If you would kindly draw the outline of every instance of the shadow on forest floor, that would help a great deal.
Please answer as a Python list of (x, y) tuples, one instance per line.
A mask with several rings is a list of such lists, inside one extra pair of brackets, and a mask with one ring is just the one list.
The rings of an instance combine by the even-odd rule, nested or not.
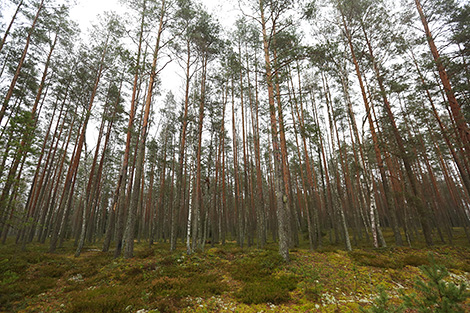
[[(429, 264), (429, 252), (433, 255), (437, 263), (445, 266), (450, 272), (449, 280), (455, 283), (470, 285), (470, 246), (462, 241), (457, 246), (442, 245), (429, 248), (396, 247), (377, 249), (366, 248), (356, 249), (348, 253), (334, 246), (312, 252), (302, 248), (291, 249), (291, 262), (287, 265), (278, 254), (276, 245), (270, 244), (263, 250), (252, 248), (241, 249), (230, 243), (223, 246), (219, 245), (188, 256), (182, 248), (174, 252), (169, 252), (169, 244), (159, 243), (149, 249), (148, 244), (137, 244), (134, 259), (113, 259), (112, 254), (100, 252), (98, 245), (88, 245), (80, 257), (73, 257), (74, 249), (71, 242), (54, 254), (46, 253), (48, 247), (32, 244), (24, 253), (14, 244), (0, 245), (0, 312), (236, 312), (359, 312), (361, 307), (369, 307), (377, 294), (379, 286), (385, 289), (392, 304), (400, 304), (400, 295), (415, 292), (415, 280), (424, 277), (417, 266)], [(465, 308), (470, 310), (469, 302)]]

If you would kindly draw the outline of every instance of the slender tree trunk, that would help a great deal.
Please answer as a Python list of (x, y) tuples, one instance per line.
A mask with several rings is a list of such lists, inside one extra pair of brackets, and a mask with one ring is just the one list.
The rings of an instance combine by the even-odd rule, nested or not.
[(288, 215), (289, 211), (287, 183), (283, 174), (285, 171), (283, 168), (283, 158), (278, 138), (276, 111), (274, 93), (273, 79), (270, 56), (269, 40), (266, 27), (266, 23), (264, 13), (264, 5), (262, 0), (260, 0), (259, 3), (263, 40), (266, 74), (266, 78), (268, 90), (272, 139), (274, 163), (274, 179), (277, 209), (277, 217), (279, 237), (279, 252), (285, 261), (289, 261), (289, 254)]
[[(360, 157), (360, 161), (355, 160), (360, 168), (361, 167), (363, 174), (363, 183), (369, 196), (369, 201), (363, 201), (368, 203), (368, 210), (372, 232), (374, 247), (378, 248), (379, 246), (386, 247), (386, 243), (381, 230), (378, 216), (376, 199), (374, 190), (375, 188), (375, 181), (372, 172), (368, 167), (369, 162), (366, 160), (367, 156), (363, 151), (363, 149), (354, 113), (352, 106), (352, 102), (349, 95), (349, 89), (347, 75), (345, 70), (340, 74), (344, 93), (346, 98), (348, 115), (353, 134), (350, 138), (355, 138), (355, 145), (353, 139), (353, 150), (356, 159)], [(359, 175), (356, 175), (358, 183), (358, 188), (360, 188), (360, 180)], [(359, 156), (357, 154), (355, 146), (357, 146), (359, 151)], [(362, 197), (364, 196), (362, 192), (360, 192)]]
[[(240, 65), (239, 77), (240, 83), (240, 103), (241, 113), (242, 135), (243, 159), (243, 178), (244, 195), (242, 198), (241, 207), (241, 211), (245, 218), (245, 219), (249, 217), (250, 213), (249, 212), (248, 200), (247, 200), (249, 193), (249, 181), (248, 179), (249, 175), (249, 171), (247, 161), (246, 143), (245, 120), (245, 106), (243, 78), (243, 69)], [(242, 226), (243, 232), (249, 233), (248, 223), (245, 222), (245, 225)], [(239, 42), (239, 61), (242, 65), (241, 50), (241, 45)], [(248, 244), (250, 244), (250, 240), (248, 240)], [(243, 247), (243, 241), (242, 244)]]
[(192, 205), (191, 203), (193, 198), (191, 184), (192, 186), (192, 179), (191, 175), (192, 171), (190, 170), (189, 169), (190, 174), (188, 179), (189, 185), (187, 189), (189, 191), (188, 200), (188, 214), (186, 232), (186, 252), (189, 256), (192, 252), (191, 243), (191, 235), (192, 231), (191, 230), (193, 215), (192, 209)]
[(392, 127), (392, 132), (397, 144), (403, 164), (411, 186), (414, 199), (410, 201), (416, 209), (419, 215), (424, 237), (427, 244), (429, 246), (433, 244), (432, 237), (431, 228), (429, 224), (429, 217), (418, 189), (418, 183), (411, 167), (410, 158), (396, 124), (394, 115), (391, 108), (383, 82), (383, 79), (379, 71), (378, 65), (375, 60), (373, 50), (364, 27), (363, 26), (363, 31), (372, 61), (376, 77), (378, 82), (386, 112)]
[[(197, 231), (197, 236), (193, 236), (193, 240), (199, 241), (199, 248), (203, 247), (202, 246), (201, 238), (203, 238), (202, 227), (201, 220), (203, 215), (202, 210), (204, 206), (204, 201), (202, 191), (201, 173), (202, 169), (201, 163), (202, 155), (202, 138), (204, 115), (205, 98), (206, 90), (207, 66), (208, 60), (208, 56), (203, 52), (202, 60), (201, 79), (201, 85), (199, 107), (198, 130), (198, 137), (196, 157), (196, 164), (195, 201), (194, 210), (195, 216), (194, 220), (195, 226), (194, 231)], [(194, 250), (194, 243), (193, 248)]]
[(142, 51), (143, 34), (146, 10), (146, 0), (144, 0), (141, 17), (139, 37), (136, 61), (135, 68), (135, 72), (131, 100), (131, 104), (127, 130), (126, 142), (126, 146), (122, 163), (116, 187), (114, 192), (108, 226), (103, 245), (102, 252), (108, 252), (111, 241), (112, 235), (114, 233), (115, 223), (119, 201), (123, 195), (122, 191), (127, 182), (128, 174), (128, 167), (130, 155), (131, 136), (134, 126), (134, 121), (136, 109), (137, 95), (140, 88), (139, 78), (140, 72), (140, 63)]
[[(343, 152), (336, 123), (336, 117), (335, 117), (331, 101), (331, 97), (327, 80), (325, 76), (326, 75), (322, 75), (325, 91), (325, 100), (327, 105), (327, 109), (330, 122), (331, 137), (333, 148), (334, 151), (334, 136), (336, 133), (336, 140), (337, 140), (341, 166), (343, 169), (344, 182), (346, 187), (346, 197), (350, 211), (352, 208), (352, 204), (350, 188), (349, 170), (348, 169), (344, 159)], [(344, 206), (338, 206), (339, 221), (344, 235), (344, 241), (347, 252), (352, 250), (349, 233), (348, 227), (344, 210)], [(336, 167), (336, 174), (338, 194), (341, 195), (340, 186), (340, 177), (338, 169), (338, 164)]]
[(16, 19), (16, 17), (20, 10), (23, 5), (24, 1), (22, 0), (21, 0), (17, 6), (17, 7), (14, 13), (6, 30), (2, 40), (0, 43), (0, 51), (2, 50), (8, 36), (10, 32), (11, 28), (13, 24)]
[[(258, 93), (258, 74), (255, 65), (255, 98), (253, 102), (251, 84), (248, 84), (249, 99), (251, 118), (252, 118), (253, 138), (254, 151), (256, 167), (256, 176), (257, 198), (258, 199), (256, 207), (257, 221), (257, 237), (258, 239), (257, 244), (259, 248), (264, 248), (266, 241), (266, 229), (264, 211), (265, 202), (264, 197), (261, 164), (260, 142), (259, 127)], [(247, 62), (247, 78), (250, 82), (250, 73), (248, 59)]]
[(143, 171), (145, 144), (147, 136), (149, 115), (150, 115), (150, 109), (152, 101), (153, 91), (157, 74), (156, 68), (160, 50), (160, 45), (161, 35), (163, 31), (164, 19), (166, 9), (166, 2), (163, 0), (160, 12), (159, 28), (154, 51), (152, 66), (145, 105), (145, 110), (140, 138), (138, 145), (138, 148), (136, 164), (136, 171), (134, 179), (135, 185), (134, 183), (132, 194), (127, 223), (124, 235), (124, 257), (129, 258), (133, 257), (135, 229), (135, 223), (139, 200), (140, 196), (141, 182)]
[[(66, 120), (61, 118), (68, 93), (68, 88), (67, 88), (60, 110), (53, 135), (50, 143), (51, 147), (49, 150), (41, 176), (40, 173), (41, 167), (51, 129), (57, 107), (57, 102), (54, 106), (54, 108), (42, 147), (34, 177), (31, 186), (27, 202), (25, 206), (25, 211), (28, 212), (27, 217), (33, 217), (33, 222), (29, 229), (29, 233), (25, 228), (25, 233), (30, 235), (24, 236), (22, 244), (22, 250), (26, 250), (26, 244), (32, 241), (36, 227), (37, 220), (39, 213), (37, 205), (41, 191), (44, 189), (44, 179), (50, 162), (50, 158), (53, 151), (52, 147), (54, 143), (54, 140), (58, 132), (59, 132), (58, 142), (62, 132), (65, 121)], [(62, 124), (59, 130), (59, 125), (62, 119)], [(54, 154), (55, 156), (55, 149)]]
[[(60, 151), (63, 151), (62, 155), (60, 158), (59, 165), (55, 167), (52, 179), (49, 179), (52, 169), (52, 164), (48, 171), (45, 180), (50, 182), (45, 186), (41, 192), (42, 194), (39, 195), (38, 206), (43, 207), (43, 213), (41, 217), (39, 225), (41, 226), (38, 236), (39, 242), (44, 243), (47, 236), (53, 225), (49, 222), (52, 220), (53, 212), (53, 205), (55, 204), (55, 200), (58, 194), (58, 191), (67, 154), (68, 149), (72, 135), (74, 126), (77, 119), (76, 114), (79, 107), (75, 107), (72, 120), (70, 124), (67, 139), (63, 141)], [(56, 152), (60, 150), (57, 149), (60, 140), (59, 136), (51, 158), (51, 162), (54, 161)]]
[[(432, 97), (428, 88), (425, 88), (426, 95), (429, 102), (431, 106), (433, 114), (436, 119), (441, 130), (441, 134), (442, 134), (450, 152), (459, 171), (461, 175), (463, 184), (470, 195), (470, 177), (457, 153), (456, 152), (454, 147), (449, 137), (447, 128), (443, 123), (435, 106)], [(413, 52), (411, 50), (411, 55), (422, 84), (424, 86), (426, 86), (425, 81)], [(465, 158), (465, 156), (462, 157)]]
[(420, 0), (415, 0), (415, 4), (425, 31), (426, 37), (432, 54), (438, 70), (441, 81), (443, 87), (454, 119), (457, 125), (458, 131), (461, 139), (464, 144), (468, 157), (469, 152), (470, 136), (470, 132), (465, 118), (462, 113), (461, 108), (456, 98), (452, 88), (445, 68), (442, 61), (430, 30), (425, 16), (423, 10)]
[(105, 116), (109, 108), (104, 109), (101, 126), (100, 127), (96, 149), (90, 172), (85, 194), (86, 196), (79, 242), (75, 253), (75, 257), (79, 256), (84, 245), (85, 237), (88, 225), (92, 222), (91, 219), (93, 203), (97, 194), (101, 180), (101, 176), (104, 162), (104, 158), (107, 148), (111, 132), (111, 130), (121, 97), (121, 89), (123, 80), (121, 77), (121, 84), (117, 98), (114, 107), (111, 119), (108, 123), (108, 125), (104, 145), (102, 151), (102, 155), (96, 172), (95, 168), (97, 164), (100, 144), (102, 139), (104, 126)]
[[(306, 212), (307, 225), (307, 229), (309, 241), (309, 247), (312, 251), (314, 247), (314, 239), (313, 228), (310, 213), (310, 208), (309, 208), (305, 176), (302, 167), (299, 168), (301, 177), (303, 196), (304, 210), (302, 211)], [(293, 103), (291, 109), (293, 124), (296, 143), (298, 157), (301, 162), (302, 158), (299, 145), (298, 137), (298, 133), (296, 125), (296, 119), (294, 115)], [(299, 188), (297, 188), (298, 195), (300, 192)], [(314, 196), (313, 194), (310, 195)]]
[[(27, 129), (21, 140), (20, 147), (14, 158), (13, 164), (6, 179), (6, 182), (4, 188), (0, 197), (0, 205), (4, 205), (7, 198), (10, 196), (10, 200), (17, 195), (13, 193), (10, 195), (9, 194), (12, 184), (17, 182), (21, 178), (22, 172), (16, 172), (20, 163), (22, 159), (25, 159), (29, 151), (30, 146), (33, 139), (32, 134), (33, 129)], [(42, 78), (37, 91), (35, 100), (33, 106), (31, 110), (31, 121), (27, 124), (31, 123), (33, 125), (26, 125), (29, 126), (33, 126), (35, 129), (38, 119), (36, 116), (37, 109), (42, 96), (45, 83), (50, 62), (52, 54), (54, 50), (57, 40), (58, 36), (56, 35), (53, 43), (51, 46), (43, 72)], [(7, 210), (9, 209), (9, 205), (6, 205)], [(17, 176), (17, 179), (14, 177)], [(28, 209), (26, 212), (28, 213)]]
[(376, 159), (382, 180), (383, 189), (387, 207), (391, 215), (391, 221), (395, 239), (395, 243), (400, 246), (404, 244), (403, 243), (397, 221), (396, 213), (394, 208), (392, 196), (384, 166), (379, 143), (371, 113), (371, 110), (362, 78), (362, 76), (356, 56), (353, 46), (351, 35), (347, 26), (344, 16), (341, 11), (343, 25), (348, 42), (356, 73), (360, 87), (363, 100), (365, 107), (370, 130), (373, 142)]
[[(26, 58), (26, 54), (27, 54), (31, 39), (31, 37), (34, 31), (40, 14), (43, 8), (44, 0), (41, 1), (38, 7), (37, 12), (29, 31), (26, 40), (25, 46), (14, 76), (11, 82), (6, 96), (3, 102), (2, 106), (0, 110), (0, 125), (2, 121), (8, 106), (8, 104), (13, 94), (16, 84), (21, 72), (22, 67)], [(2, 45), (3, 47), (3, 40)]]
[(243, 225), (244, 213), (241, 205), (240, 204), (240, 200), (242, 196), (240, 194), (240, 179), (238, 169), (238, 153), (237, 132), (236, 128), (235, 107), (235, 96), (234, 83), (232, 78), (232, 87), (231, 91), (232, 101), (232, 126), (233, 148), (233, 157), (234, 179), (235, 190), (234, 205), (234, 210), (238, 216), (237, 242), (238, 245), (243, 248), (244, 240), (244, 229)]
[[(49, 251), (54, 252), (56, 248), (60, 229), (61, 229), (61, 223), (63, 216), (67, 217), (71, 204), (67, 205), (69, 196), (73, 195), (76, 173), (77, 172), (81, 156), (83, 145), (85, 138), (87, 126), (99, 84), (104, 66), (104, 59), (107, 53), (108, 41), (111, 34), (108, 33), (105, 43), (92, 93), (87, 110), (85, 114), (85, 118), (81, 128), (81, 131), (78, 142), (76, 147), (77, 149), (74, 155), (65, 180), (62, 198), (59, 205), (59, 209), (57, 217), (57, 222), (54, 227), (52, 234)], [(62, 213), (66, 206), (65, 214)]]
[(186, 81), (184, 107), (183, 112), (181, 137), (179, 159), (178, 173), (177, 178), (178, 192), (177, 197), (177, 203), (173, 210), (172, 215), (170, 234), (170, 250), (173, 251), (176, 249), (177, 232), (177, 225), (179, 213), (183, 212), (184, 204), (183, 182), (184, 180), (183, 173), (184, 161), (185, 157), (186, 135), (188, 124), (189, 98), (190, 83), (192, 75), (190, 74), (191, 60), (191, 56), (190, 43), (188, 39), (187, 44), (186, 77), (185, 75)]

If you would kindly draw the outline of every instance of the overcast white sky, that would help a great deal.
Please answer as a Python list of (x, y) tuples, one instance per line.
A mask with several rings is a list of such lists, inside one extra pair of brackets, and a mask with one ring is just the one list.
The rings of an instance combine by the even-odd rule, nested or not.
[(72, 19), (78, 22), (83, 32), (85, 30), (92, 25), (90, 24), (95, 20), (97, 15), (105, 11), (113, 10), (119, 12), (123, 12), (123, 8), (118, 2), (117, 0), (77, 0), (77, 5), (73, 7), (71, 11), (71, 15)]
[[(120, 4), (118, 0), (76, 0), (77, 4), (71, 11), (71, 17), (79, 23), (82, 31), (86, 31), (87, 29), (96, 18), (97, 15), (105, 11), (116, 11), (117, 13), (121, 13), (125, 12), (125, 8)], [(235, 12), (234, 7), (237, 1), (215, 0), (200, 0), (206, 7), (209, 13), (211, 13), (218, 18), (221, 23), (225, 26), (233, 25), (235, 21), (237, 13)]]

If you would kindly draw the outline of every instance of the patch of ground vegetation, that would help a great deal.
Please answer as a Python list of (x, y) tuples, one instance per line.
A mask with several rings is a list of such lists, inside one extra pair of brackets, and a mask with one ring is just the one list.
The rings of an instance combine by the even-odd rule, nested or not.
[[(102, 253), (97, 246), (87, 246), (79, 258), (73, 257), (74, 247), (69, 243), (55, 254), (46, 253), (46, 246), (32, 244), (25, 252), (12, 243), (0, 246), (0, 312), (241, 312), (360, 312), (366, 310), (374, 311), (377, 307), (398, 308), (403, 304), (406, 297), (425, 299), (423, 288), (416, 281), (426, 282), (428, 278), (420, 267), (432, 265), (431, 260), (449, 272), (443, 276), (444, 287), (470, 285), (470, 248), (464, 244), (457, 246), (438, 246), (430, 248), (414, 248), (396, 247), (384, 249), (364, 248), (346, 252), (338, 248), (330, 248), (313, 252), (301, 248), (291, 251), (291, 263), (285, 263), (277, 252), (277, 247), (273, 244), (262, 250), (254, 248), (239, 249), (234, 243), (214, 247), (188, 256), (182, 248), (170, 253), (168, 244), (158, 243), (149, 248), (147, 244), (136, 244), (136, 256), (132, 259), (113, 259), (112, 253)], [(464, 297), (460, 306), (464, 312), (470, 312), (470, 302)]]

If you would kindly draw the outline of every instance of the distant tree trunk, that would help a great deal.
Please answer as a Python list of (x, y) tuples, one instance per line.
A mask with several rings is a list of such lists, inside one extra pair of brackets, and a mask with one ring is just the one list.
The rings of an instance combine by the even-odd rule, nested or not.
[[(330, 125), (332, 147), (334, 152), (335, 143), (334, 145), (335, 140), (334, 135), (336, 135), (336, 141), (337, 141), (340, 159), (340, 163), (343, 170), (344, 181), (346, 188), (346, 198), (351, 209), (352, 205), (350, 190), (349, 191), (350, 185), (349, 174), (344, 158), (340, 140), (333, 109), (331, 101), (331, 97), (328, 84), (327, 79), (323, 73), (322, 78), (324, 84), (325, 94), (325, 100), (327, 107), (328, 114)], [(341, 226), (344, 237), (345, 248), (348, 252), (352, 250), (349, 233), (348, 227), (344, 210), (344, 203), (342, 198), (342, 205), (338, 206), (339, 222)], [(341, 195), (339, 167), (338, 163), (335, 167), (335, 171), (337, 186), (338, 195)]]
[(226, 185), (225, 160), (226, 156), (225, 151), (225, 112), (226, 106), (228, 99), (228, 87), (226, 84), (225, 89), (223, 116), (223, 121), (221, 127), (222, 127), (221, 134), (221, 141), (220, 143), (222, 151), (222, 164), (221, 169), (222, 191), (222, 205), (219, 214), (220, 219), (219, 220), (219, 231), (221, 236), (221, 240), (223, 245), (225, 244), (227, 228), (228, 228), (228, 223), (226, 222), (227, 208), (227, 198)]
[(94, 157), (90, 172), (85, 194), (86, 196), (79, 242), (75, 253), (75, 257), (79, 256), (83, 247), (88, 224), (90, 224), (93, 204), (98, 194), (97, 191), (99, 188), (104, 160), (111, 132), (111, 130), (119, 103), (121, 94), (123, 80), (121, 77), (121, 86), (119, 87), (119, 91), (116, 102), (114, 104), (113, 112), (107, 128), (104, 146), (103, 146), (101, 159), (98, 166), (98, 170), (94, 171), (97, 164), (100, 144), (102, 139), (105, 119), (105, 115), (110, 108), (105, 108), (103, 113), (102, 122), (100, 128)]
[(380, 172), (387, 208), (391, 215), (391, 222), (396, 244), (400, 246), (404, 244), (403, 243), (397, 221), (395, 209), (393, 203), (392, 195), (383, 163), (380, 147), (372, 117), (371, 110), (362, 78), (362, 76), (352, 42), (352, 38), (343, 15), (341, 11), (343, 25), (348, 42), (356, 73), (365, 107), (370, 130), (373, 142), (377, 165)]
[[(263, 248), (266, 242), (266, 228), (264, 208), (265, 204), (263, 188), (261, 165), (260, 140), (259, 128), (258, 91), (258, 73), (255, 65), (255, 99), (253, 99), (251, 84), (248, 84), (249, 100), (251, 117), (251, 121), (253, 132), (253, 137), (254, 152), (256, 167), (256, 176), (257, 198), (256, 210), (257, 222), (257, 244), (259, 248)], [(250, 81), (250, 70), (247, 56), (247, 80)]]
[[(51, 161), (51, 154), (55, 155), (56, 150), (52, 148), (55, 138), (57, 137), (57, 145), (59, 141), (65, 122), (65, 118), (62, 118), (64, 108), (68, 95), (70, 84), (68, 84), (63, 96), (64, 98), (61, 104), (59, 115), (56, 124), (53, 136), (52, 136), (50, 144), (51, 148), (50, 147), (41, 175), (40, 173), (41, 167), (49, 137), (52, 124), (55, 118), (55, 114), (58, 104), (55, 103), (49, 126), (41, 149), (40, 155), (29, 193), (27, 202), (25, 206), (25, 210), (28, 214), (27, 217), (29, 216), (33, 217), (33, 222), (29, 229), (29, 235), (27, 229), (25, 231), (28, 235), (23, 238), (22, 249), (26, 249), (26, 244), (32, 241), (37, 224), (37, 220), (39, 215), (38, 202), (40, 196), (45, 187), (44, 184), (45, 175), (49, 168), (49, 164)], [(62, 120), (60, 131), (59, 130), (59, 125)], [(59, 136), (56, 135), (59, 131)], [(58, 96), (57, 101), (60, 100)]]
[(244, 213), (241, 205), (240, 204), (240, 200), (242, 196), (240, 194), (240, 179), (238, 171), (238, 152), (237, 133), (236, 129), (235, 106), (235, 96), (234, 83), (232, 78), (232, 87), (231, 91), (232, 101), (232, 128), (233, 150), (233, 159), (234, 179), (235, 189), (234, 206), (234, 210), (238, 217), (238, 221), (237, 226), (238, 226), (237, 233), (237, 244), (243, 248), (244, 240), (244, 229), (243, 225)]
[(79, 107), (75, 107), (72, 120), (70, 124), (67, 139), (63, 141), (62, 145), (60, 150), (58, 150), (59, 138), (57, 141), (51, 160), (53, 161), (57, 151), (63, 151), (62, 155), (60, 158), (59, 164), (54, 170), (52, 179), (48, 179), (50, 176), (50, 172), (52, 169), (52, 165), (46, 175), (46, 181), (49, 181), (41, 192), (46, 193), (45, 195), (40, 196), (40, 200), (38, 201), (38, 205), (43, 207), (43, 213), (41, 217), (39, 225), (41, 226), (38, 236), (39, 242), (44, 243), (46, 238), (51, 230), (53, 226), (51, 222), (53, 215), (53, 207), (57, 197), (67, 153), (76, 120), (76, 114)]
[[(309, 247), (312, 251), (314, 247), (314, 239), (313, 228), (310, 214), (310, 210), (308, 200), (308, 194), (306, 186), (306, 181), (302, 166), (300, 166), (299, 170), (301, 177), (302, 188), (303, 194), (304, 212), (306, 212), (307, 227), (307, 231), (309, 240)], [(301, 162), (302, 158), (299, 145), (298, 136), (298, 131), (296, 125), (296, 118), (294, 114), (293, 104), (291, 104), (291, 109), (293, 124), (296, 143), (297, 150), (297, 154), (300, 162)], [(299, 188), (297, 188), (298, 195), (300, 192)], [(314, 197), (313, 193), (310, 195)]]
[(439, 146), (437, 142), (433, 141), (433, 144), (438, 155), (440, 165), (443, 171), (445, 181), (448, 189), (452, 204), (456, 209), (458, 218), (462, 224), (464, 228), (468, 241), (470, 242), (470, 235), (468, 232), (468, 227), (470, 224), (470, 220), (466, 212), (465, 206), (466, 205), (462, 203), (462, 199), (458, 199), (456, 193), (456, 184), (451, 177), (449, 173), (448, 167), (446, 163), (443, 159)]
[(2, 244), (5, 244), (5, 242), (11, 226), (11, 223), (15, 209), (15, 205), (13, 203), (14, 199), (15, 201), (18, 195), (17, 192), (18, 191), (21, 174), (26, 160), (26, 156), (23, 156), (21, 163), (20, 168), (16, 177), (15, 182), (13, 186), (13, 191), (11, 196), (10, 197), (6, 207), (7, 214), (9, 213), (6, 218), (6, 224), (2, 231), (1, 233), (0, 231)]
[(424, 237), (427, 244), (429, 246), (433, 244), (432, 237), (432, 231), (429, 222), (429, 217), (418, 189), (418, 183), (412, 169), (408, 154), (404, 145), (404, 143), (396, 124), (394, 115), (391, 108), (383, 82), (383, 80), (374, 56), (373, 49), (363, 26), (363, 31), (372, 61), (376, 77), (378, 82), (386, 112), (392, 128), (392, 132), (397, 144), (403, 164), (411, 186), (414, 198), (410, 202), (416, 209), (419, 215)]
[[(315, 223), (316, 231), (316, 245), (319, 249), (322, 245), (322, 241), (321, 226), (318, 212), (321, 212), (322, 202), (319, 194), (318, 185), (318, 181), (316, 173), (313, 165), (310, 161), (311, 157), (308, 152), (306, 136), (305, 131), (302, 136), (304, 154), (306, 162), (307, 175), (311, 190), (312, 190), (315, 201), (314, 202), (317, 206), (313, 211)], [(301, 127), (305, 130), (305, 122), (303, 100), (302, 87), (300, 79), (300, 69), (298, 75), (299, 94), (300, 114), (299, 113), (299, 109), (296, 102), (296, 109), (298, 117), (301, 122)], [(326, 206), (326, 200), (325, 203)]]
[(101, 58), (94, 85), (83, 124), (82, 123), (81, 131), (77, 145), (77, 149), (73, 157), (73, 159), (68, 171), (64, 185), (62, 197), (60, 201), (58, 214), (57, 215), (57, 221), (54, 226), (51, 239), (49, 251), (54, 252), (56, 248), (59, 237), (59, 232), (63, 228), (61, 228), (63, 217), (68, 215), (71, 204), (67, 205), (69, 196), (71, 197), (74, 187), (76, 174), (80, 160), (88, 122), (97, 92), (98, 87), (104, 67), (104, 59), (107, 53), (108, 43), (110, 35), (108, 32)]
[(109, 219), (102, 250), (104, 252), (108, 252), (114, 230), (117, 216), (118, 205), (120, 197), (124, 196), (123, 191), (128, 179), (128, 167), (130, 155), (131, 137), (134, 126), (134, 121), (136, 109), (137, 95), (140, 88), (139, 78), (140, 74), (140, 63), (142, 51), (143, 34), (146, 10), (146, 0), (143, 1), (143, 9), (141, 15), (140, 29), (137, 53), (133, 86), (131, 100), (131, 104), (128, 123), (126, 141), (126, 145), (123, 159), (116, 187), (114, 192)]
[[(39, 200), (44, 193), (47, 183), (45, 183), (46, 174), (52, 170), (52, 164), (49, 165), (54, 158), (57, 151), (57, 147), (61, 137), (65, 122), (65, 118), (62, 117), (66, 100), (68, 95), (68, 89), (67, 89), (64, 96), (53, 134), (50, 143), (48, 141), (52, 124), (55, 117), (55, 113), (58, 105), (55, 104), (50, 122), (42, 147), (35, 174), (32, 183), (25, 209), (33, 219), (33, 223), (30, 227), (25, 229), (25, 235), (22, 242), (22, 250), (26, 249), (26, 244), (32, 241), (36, 230), (40, 212)], [(45, 154), (46, 146), (48, 143), (51, 144), (41, 173), (42, 160)], [(54, 141), (57, 137), (57, 142), (54, 148)]]
[[(167, 156), (167, 152), (168, 146), (167, 148), (168, 129), (164, 129), (164, 136), (163, 159), (163, 163), (161, 167), (160, 182), (160, 186), (158, 199), (155, 210), (157, 215), (159, 211), (160, 212), (164, 212), (163, 203), (166, 191), (165, 187), (166, 179), (166, 172), (167, 164), (166, 160)], [(150, 227), (151, 231), (150, 240), (150, 246), (153, 242), (153, 236), (156, 231), (154, 233), (153, 228), (157, 229), (157, 221), (156, 216), (154, 219), (154, 215), (151, 211), (150, 223), (154, 225)], [(153, 187), (153, 179), (151, 179), (151, 187)], [(152, 164), (152, 169), (151, 174), (152, 176), (154, 169)], [(170, 198), (170, 202), (172, 202), (171, 200)], [(171, 240), (171, 233), (170, 238)], [(150, 197), (149, 200), (150, 202)]]
[[(243, 224), (250, 215), (248, 202), (249, 192), (249, 179), (248, 181), (249, 174), (249, 170), (247, 162), (246, 142), (245, 121), (245, 111), (244, 87), (243, 83), (244, 79), (243, 74), (243, 68), (244, 67), (240, 66), (239, 76), (240, 86), (240, 102), (241, 113), (242, 135), (243, 159), (243, 179), (244, 195), (241, 204), (241, 211), (245, 218), (242, 222)], [(249, 230), (248, 223), (241, 227), (245, 233), (249, 234)], [(241, 49), (241, 44), (239, 44), (239, 61), (241, 65), (243, 61), (241, 57), (242, 56)], [(248, 237), (248, 245), (250, 245), (250, 234)], [(243, 247), (243, 241), (242, 244)]]
[(176, 204), (173, 209), (171, 216), (170, 243), (170, 250), (173, 251), (176, 249), (177, 232), (178, 213), (183, 212), (184, 205), (183, 180), (184, 180), (183, 173), (184, 161), (185, 157), (186, 135), (188, 124), (189, 95), (191, 76), (190, 72), (191, 62), (191, 56), (190, 43), (188, 39), (187, 44), (187, 50), (185, 92), (184, 107), (183, 111), (181, 136), (180, 139), (179, 163), (178, 167), (177, 184), (177, 191), (178, 189)]
[[(320, 175), (323, 192), (323, 196), (322, 196), (325, 208), (325, 213), (330, 220), (330, 225), (332, 225), (336, 232), (336, 228), (331, 221), (331, 215), (333, 211), (333, 197), (331, 188), (327, 157), (326, 157), (322, 133), (320, 132), (318, 137), (319, 137), (318, 155), (319, 159)], [(315, 99), (312, 90), (308, 90), (310, 95), (310, 99), (313, 118), (316, 124), (320, 125), (319, 119), (317, 113), (318, 109), (316, 106)], [(321, 233), (319, 229), (319, 235), (321, 238)], [(331, 241), (331, 231), (330, 234), (330, 243)], [(320, 240), (319, 245), (320, 247), (321, 242)], [(312, 175), (314, 172), (312, 169)], [(319, 218), (319, 224), (320, 222), (320, 216)], [(313, 155), (312, 153), (309, 155)]]
[[(197, 231), (197, 236), (193, 236), (193, 240), (198, 241), (199, 248), (202, 248), (203, 229), (201, 221), (203, 214), (202, 210), (204, 207), (204, 201), (202, 191), (201, 173), (202, 169), (201, 161), (202, 157), (202, 142), (204, 115), (206, 96), (206, 84), (207, 72), (208, 56), (203, 52), (202, 61), (201, 78), (199, 106), (198, 131), (198, 137), (196, 157), (196, 165), (195, 200), (194, 211), (195, 215), (194, 222), (195, 227), (194, 231)], [(193, 249), (195, 248), (193, 243)]]
[(192, 231), (191, 231), (193, 215), (192, 208), (192, 204), (193, 197), (192, 192), (193, 190), (191, 185), (195, 183), (192, 183), (192, 179), (191, 175), (192, 171), (190, 169), (189, 171), (189, 175), (188, 179), (189, 185), (187, 189), (189, 191), (188, 200), (188, 214), (186, 232), (186, 252), (189, 256), (192, 252), (191, 243), (191, 235)]
[[(349, 119), (353, 134), (351, 137), (355, 139), (359, 152), (360, 161), (358, 161), (358, 165), (362, 168), (364, 185), (369, 197), (369, 201), (366, 201), (369, 207), (368, 210), (372, 231), (373, 241), (375, 247), (378, 248), (379, 246), (386, 247), (386, 243), (383, 237), (378, 216), (376, 199), (374, 189), (377, 189), (371, 169), (368, 167), (370, 163), (367, 156), (364, 152), (355, 117), (349, 93), (349, 89), (347, 77), (347, 73), (345, 71), (341, 74), (341, 80), (344, 93), (346, 97), (348, 114)], [(356, 157), (357, 154), (357, 150), (354, 146), (354, 139), (353, 141), (353, 150)], [(358, 187), (360, 184), (359, 175), (357, 175)]]
[[(31, 133), (36, 126), (39, 118), (36, 115), (39, 103), (43, 94), (44, 87), (51, 59), (58, 37), (57, 33), (52, 44), (46, 60), (41, 81), (39, 85), (36, 97), (31, 110), (31, 120), (26, 127), (32, 127), (31, 129), (27, 129), (22, 138), (20, 143), (20, 147), (15, 156), (4, 186), (0, 199), (0, 204), (1, 206), (5, 205), (6, 199), (10, 197), (9, 203), (16, 196), (14, 192), (10, 195), (10, 190), (13, 184), (18, 184), (22, 174), (21, 170), (17, 173), (18, 166), (24, 161), (29, 151), (33, 138)], [(8, 203), (5, 210), (9, 210), (10, 206)], [(25, 211), (28, 213), (29, 209)], [(40, 158), (42, 158), (41, 154)]]
[[(450, 152), (459, 171), (462, 178), (462, 182), (466, 189), (470, 195), (470, 177), (468, 172), (465, 168), (461, 160), (457, 154), (453, 145), (449, 137), (447, 128), (443, 123), (435, 106), (432, 97), (428, 88), (425, 88), (426, 95), (430, 105), (432, 109), (433, 114), (437, 121), (440, 128), (442, 134)], [(411, 55), (419, 77), (421, 82), (423, 86), (427, 86), (426, 85), (424, 78), (419, 67), (413, 52), (411, 50)], [(465, 158), (465, 155), (462, 156)]]

